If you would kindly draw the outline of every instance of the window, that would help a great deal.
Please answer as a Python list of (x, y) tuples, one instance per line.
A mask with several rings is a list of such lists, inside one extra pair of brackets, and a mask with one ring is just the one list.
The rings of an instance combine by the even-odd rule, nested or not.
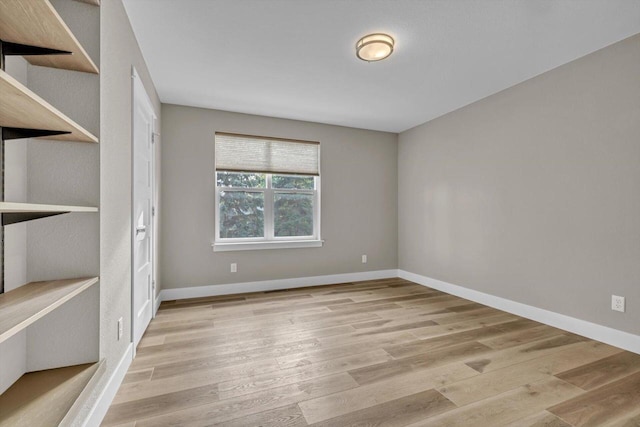
[(288, 248), (321, 246), (320, 233), (320, 210), (319, 143), (313, 142), (221, 133), (215, 133), (216, 162), (216, 233), (214, 251), (278, 248)]

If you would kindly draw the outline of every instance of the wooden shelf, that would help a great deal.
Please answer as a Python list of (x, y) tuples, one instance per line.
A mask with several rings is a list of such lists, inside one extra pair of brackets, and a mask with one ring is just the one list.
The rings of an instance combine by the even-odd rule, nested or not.
[(16, 427), (55, 426), (62, 425), (66, 415), (72, 408), (89, 382), (104, 370), (104, 362), (98, 362), (35, 372), (25, 374), (4, 393), (0, 397), (0, 427)]
[(11, 202), (0, 202), (0, 213), (31, 213), (64, 212), (98, 212), (98, 208), (94, 207), (78, 206), (54, 205)]
[(90, 4), (97, 6), (100, 6), (100, 0), (76, 0), (78, 1)]
[(34, 65), (88, 72), (98, 74), (98, 68), (91, 59), (48, 0), (1, 0), (0, 5), (0, 39), (4, 41), (71, 52), (71, 54), (61, 55), (24, 56), (27, 61)]
[(70, 132), (69, 134), (50, 136), (45, 137), (49, 139), (85, 142), (98, 142), (97, 138), (72, 120), (60, 112), (41, 98), (5, 72), (0, 70), (0, 107), (0, 126), (6, 127), (62, 131)]
[(4, 226), (22, 222), (29, 221), (72, 212), (97, 212), (98, 208), (94, 207), (78, 206), (53, 205), (9, 202), (0, 202), (0, 225)]
[(71, 279), (36, 282), (32, 282), (0, 295), (0, 344), (17, 333), (93, 285), (98, 282), (98, 277), (88, 278)]

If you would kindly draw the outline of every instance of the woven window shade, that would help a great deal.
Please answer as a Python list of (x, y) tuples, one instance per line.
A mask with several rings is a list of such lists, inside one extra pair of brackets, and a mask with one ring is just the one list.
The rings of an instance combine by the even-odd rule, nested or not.
[(238, 172), (252, 172), (282, 174), (309, 175), (319, 175), (319, 142), (275, 138), (215, 132), (215, 162), (217, 171)]

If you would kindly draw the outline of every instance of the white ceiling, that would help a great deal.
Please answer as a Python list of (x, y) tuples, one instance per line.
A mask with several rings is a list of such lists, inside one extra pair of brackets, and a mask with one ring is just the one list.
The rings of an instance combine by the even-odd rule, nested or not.
[[(620, 40), (640, 32), (640, 0), (123, 0), (162, 102), (394, 132), (402, 131), (449, 112)], [(371, 32), (385, 32), (396, 38), (396, 50), (388, 60), (368, 64), (356, 58), (354, 45), (360, 37)]]

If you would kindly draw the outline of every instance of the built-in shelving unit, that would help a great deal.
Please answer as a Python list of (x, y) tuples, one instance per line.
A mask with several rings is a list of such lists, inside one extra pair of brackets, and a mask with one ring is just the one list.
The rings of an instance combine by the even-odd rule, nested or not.
[(52, 106), (5, 72), (0, 70), (0, 108), (0, 125), (4, 128), (42, 130), (61, 132), (67, 132), (59, 135), (44, 135), (47, 139), (51, 139), (84, 142), (99, 142), (96, 137)]
[(104, 371), (104, 362), (99, 362), (59, 368), (29, 373), (25, 374), (4, 393), (0, 397), (0, 427), (65, 426), (65, 418), (89, 383)]
[(0, 295), (0, 343), (8, 339), (83, 291), (98, 282), (98, 277), (92, 278), (83, 278), (36, 282), (32, 282)]
[(48, 0), (1, 0), (0, 5), (0, 40), (25, 45), (53, 49), (71, 54), (37, 55), (23, 55), (31, 64), (56, 68), (95, 73), (99, 70)]
[[(5, 55), (22, 55), (30, 64), (42, 66), (98, 74), (98, 69), (49, 0), (0, 0), (0, 210), (2, 239), (0, 237), (0, 346), (9, 346), (15, 356), (21, 354), (22, 362), (11, 365), (11, 376), (0, 391), (0, 426), (61, 426), (73, 424), (84, 400), (105, 369), (104, 362), (77, 364), (98, 359), (99, 325), (92, 316), (99, 311), (98, 277), (30, 282), (4, 293), (4, 227), (17, 223), (70, 212), (98, 212), (97, 207), (81, 206), (51, 205), (4, 201), (5, 173), (5, 140), (33, 138), (79, 142), (98, 143), (98, 138), (5, 72)], [(55, 356), (41, 357), (51, 349)], [(52, 343), (57, 343), (60, 348), (52, 349)], [(47, 227), (56, 227), (53, 220)], [(85, 1), (97, 5), (97, 0)], [(79, 90), (73, 96), (83, 96)], [(44, 267), (45, 273), (51, 269)]]

